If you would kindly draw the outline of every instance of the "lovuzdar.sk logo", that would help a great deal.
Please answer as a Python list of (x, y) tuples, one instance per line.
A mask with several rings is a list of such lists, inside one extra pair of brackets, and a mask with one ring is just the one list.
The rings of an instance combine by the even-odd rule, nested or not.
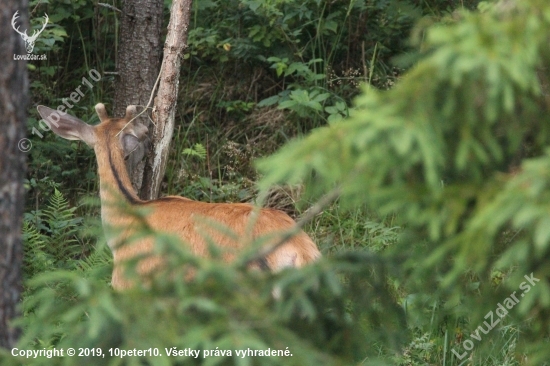
[(11, 23), (14, 30), (21, 36), (25, 43), (25, 46), (27, 53), (26, 55), (14, 55), (14, 60), (45, 60), (47, 55), (34, 55), (32, 54), (36, 41), (38, 37), (44, 30), (48, 24), (49, 18), (47, 14), (45, 14), (43, 24), (41, 30), (34, 30), (31, 36), (27, 35), (27, 30), (20, 32), (19, 27), (16, 23), (19, 16), (18, 11), (16, 11), (12, 18), (12, 22)]

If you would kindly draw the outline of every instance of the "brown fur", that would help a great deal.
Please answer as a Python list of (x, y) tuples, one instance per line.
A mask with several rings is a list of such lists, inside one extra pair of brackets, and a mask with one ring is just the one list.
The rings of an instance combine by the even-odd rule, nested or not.
[[(132, 233), (137, 224), (137, 218), (129, 214), (119, 203), (122, 198), (128, 204), (150, 210), (145, 220), (152, 229), (173, 234), (189, 245), (193, 253), (200, 256), (208, 255), (205, 237), (227, 250), (222, 258), (226, 261), (231, 261), (247, 240), (247, 226), (252, 220), (256, 220), (249, 239), (270, 236), (266, 245), (272, 245), (281, 239), (277, 234), (292, 228), (296, 224), (289, 216), (280, 211), (272, 209), (259, 209), (256, 219), (251, 216), (255, 214), (253, 205), (238, 203), (207, 203), (195, 201), (182, 197), (172, 196), (150, 201), (140, 200), (134, 192), (124, 164), (124, 158), (135, 145), (146, 137), (147, 130), (141, 125), (127, 124), (135, 114), (135, 107), (128, 107), (126, 115), (123, 119), (108, 118), (103, 105), (98, 103), (96, 110), (101, 120), (99, 125), (91, 126), (69, 115), (63, 116), (54, 124), (51, 116), (55, 111), (39, 105), (38, 110), (43, 118), (52, 122), (52, 130), (63, 138), (82, 140), (94, 148), (98, 164), (102, 218), (105, 231), (110, 227), (125, 229), (117, 235), (106, 237), (114, 257), (114, 266), (112, 284), (115, 289), (124, 289), (132, 286), (131, 282), (124, 277), (124, 262), (137, 256), (153, 252), (153, 243), (151, 239), (145, 239), (121, 245)], [(272, 272), (287, 267), (300, 267), (322, 256), (317, 247), (307, 234), (301, 231), (266, 257), (264, 263)], [(147, 257), (140, 261), (137, 268), (142, 275), (149, 275), (163, 260), (157, 257)], [(223, 233), (208, 222), (216, 222), (233, 231), (239, 239)]]

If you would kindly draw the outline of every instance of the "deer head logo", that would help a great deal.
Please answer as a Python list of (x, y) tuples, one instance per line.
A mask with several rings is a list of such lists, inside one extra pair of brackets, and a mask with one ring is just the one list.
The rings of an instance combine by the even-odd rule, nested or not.
[(45, 19), (44, 23), (42, 27), (39, 31), (35, 30), (31, 36), (27, 36), (27, 29), (23, 32), (19, 31), (19, 26), (16, 26), (16, 19), (19, 18), (18, 11), (12, 16), (12, 26), (15, 31), (20, 34), (24, 41), (27, 53), (32, 53), (35, 45), (36, 40), (40, 34), (45, 28), (49, 20), (48, 16), (49, 15), (45, 14), (44, 19)]

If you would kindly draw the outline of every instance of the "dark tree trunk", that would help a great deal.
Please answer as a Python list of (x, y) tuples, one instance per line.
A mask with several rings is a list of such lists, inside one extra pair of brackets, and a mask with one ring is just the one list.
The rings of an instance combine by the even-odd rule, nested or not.
[(155, 123), (153, 134), (153, 146), (145, 167), (145, 173), (141, 196), (147, 199), (153, 199), (158, 197), (161, 183), (165, 172), (169, 148), (174, 128), (175, 113), (177, 104), (180, 69), (183, 53), (187, 45), (187, 40), (192, 0), (173, 0), (169, 25), (164, 49), (163, 64), (158, 93), (155, 99), (153, 111), (153, 119)]
[(27, 0), (1, 0), (0, 5), (0, 168), (0, 347), (12, 348), (17, 341), (19, 331), (10, 324), (11, 320), (17, 315), (16, 306), (19, 301), (21, 286), (21, 273), (22, 253), (21, 230), (24, 194), (23, 181), (26, 165), (25, 155), (22, 151), (30, 147), (30, 141), (22, 140), (25, 136), (25, 128), (28, 84), (26, 68), (26, 62), (14, 59), (14, 55), (27, 55), (21, 36), (12, 29), (11, 20), (15, 12), (19, 11), (20, 17), (16, 20), (22, 29), (28, 29), (28, 5)]
[[(127, 105), (147, 105), (160, 68), (161, 56), (161, 39), (163, 15), (163, 0), (123, 0), (120, 33), (120, 46), (118, 51), (117, 62), (118, 81), (115, 87), (114, 109), (113, 116), (123, 116)], [(127, 161), (127, 166), (134, 188), (139, 194), (142, 183), (144, 165), (143, 154), (134, 154)], [(138, 120), (145, 125), (149, 127), (148, 113), (142, 115)]]

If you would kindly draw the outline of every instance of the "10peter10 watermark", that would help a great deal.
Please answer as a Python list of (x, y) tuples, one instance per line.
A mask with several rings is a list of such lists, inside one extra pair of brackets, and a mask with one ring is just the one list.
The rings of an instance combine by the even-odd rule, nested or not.
[[(92, 69), (88, 72), (89, 80), (87, 77), (83, 77), (79, 86), (70, 94), (68, 98), (62, 98), (62, 104), (58, 105), (57, 109), (58, 113), (52, 113), (48, 118), (48, 120), (42, 119), (38, 122), (39, 128), (44, 132), (50, 131), (52, 123), (56, 127), (60, 126), (57, 123), (60, 119), (63, 116), (78, 103), (85, 94), (81, 89), (84, 85), (91, 90), (94, 86), (91, 81), (96, 82), (101, 81), (101, 75), (96, 69)], [(19, 150), (23, 152), (28, 152), (32, 149), (32, 144), (30, 140), (26, 138), (22, 138), (18, 144)], [(43, 139), (44, 135), (36, 127), (32, 127), (31, 133)]]
[[(70, 103), (68, 99), (74, 103), (78, 103), (83, 96), (84, 98), (84, 93), (80, 90), (83, 85), (86, 85), (89, 89), (93, 89), (93, 84), (84, 76), (81, 81), (82, 81), (82, 85), (78, 86), (69, 96), (69, 98), (62, 98), (63, 103), (56, 108), (59, 114), (54, 113), (48, 117), (48, 121), (41, 119), (38, 124), (40, 128), (44, 131), (51, 131), (51, 123), (58, 127), (57, 123), (60, 119), (60, 115), (62, 116), (66, 114), (66, 111), (71, 109), (75, 106)], [(88, 73), (89, 77), (95, 82), (101, 81), (101, 76), (99, 72), (95, 69), (91, 69)], [(41, 139), (44, 136), (33, 126), (32, 131), (32, 135), (38, 135)], [(55, 116), (57, 119), (52, 118)]]

